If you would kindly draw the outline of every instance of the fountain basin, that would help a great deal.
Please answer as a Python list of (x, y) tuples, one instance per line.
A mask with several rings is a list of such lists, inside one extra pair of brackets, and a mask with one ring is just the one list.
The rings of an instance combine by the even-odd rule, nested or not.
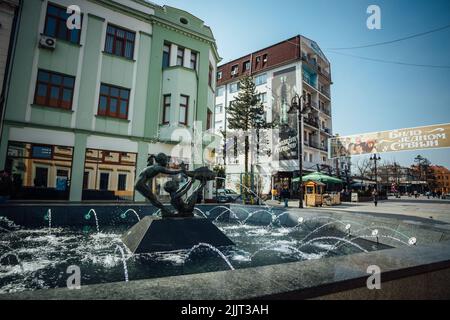
[(201, 243), (207, 243), (215, 247), (223, 247), (235, 245), (235, 244), (209, 220), (204, 218), (164, 218), (147, 216), (125, 233), (122, 237), (123, 242), (133, 254), (137, 254), (174, 251), (193, 248), (192, 247)]
[[(367, 300), (384, 299), (448, 299), (450, 295), (450, 287), (448, 283), (450, 275), (450, 242), (442, 242), (433, 244), (415, 247), (399, 248), (330, 258), (236, 270), (134, 281), (126, 283), (113, 283), (85, 286), (78, 290), (56, 289), (0, 295), (0, 299), (15, 300), (34, 299), (41, 300), (125, 300), (231, 300), (266, 299), (282, 300), (303, 299), (363, 299)], [(371, 265), (378, 265), (382, 271), (382, 281), (381, 290), (368, 290), (367, 285), (368, 274), (366, 268)]]
[[(43, 292), (58, 287), (65, 287), (67, 277), (66, 268), (71, 265), (81, 266), (82, 288), (121, 288), (120, 283), (129, 278), (130, 282), (150, 283), (151, 279), (158, 279), (158, 283), (181, 277), (208, 278), (211, 273), (217, 275), (224, 271), (228, 278), (235, 274), (224, 270), (231, 269), (230, 262), (238, 275), (242, 272), (249, 277), (257, 277), (259, 273), (245, 272), (262, 268), (277, 270), (294, 263), (316, 262), (321, 266), (330, 266), (330, 261), (337, 259), (353, 259), (360, 256), (377, 257), (392, 247), (415, 257), (414, 249), (450, 240), (450, 226), (435, 221), (433, 225), (422, 221), (411, 221), (365, 214), (336, 212), (331, 213), (313, 209), (295, 210), (233, 205), (229, 206), (199, 206), (200, 213), (230, 238), (237, 246), (219, 247), (219, 251), (209, 250), (208, 246), (195, 246), (195, 250), (183, 250), (161, 254), (134, 254), (126, 250), (122, 258), (117, 255), (117, 245), (124, 246), (120, 240), (122, 235), (143, 216), (154, 213), (153, 207), (124, 205), (106, 206), (99, 205), (52, 206), (52, 229), (48, 228), (48, 222), (44, 217), (50, 206), (42, 204), (12, 207), (7, 211), (0, 211), (0, 215), (9, 217), (23, 227), (18, 230), (8, 225), (0, 225), (13, 231), (0, 232), (0, 255), (11, 253), (10, 257), (15, 254), (22, 260), (22, 264), (12, 263), (10, 258), (0, 261), (0, 294), (0, 300), (17, 291), (31, 291), (39, 295)], [(97, 233), (94, 218), (86, 220), (84, 216), (93, 206), (96, 210), (101, 231)], [(142, 291), (142, 298), (155, 298), (150, 292), (146, 297)], [(408, 245), (411, 238), (416, 238), (415, 245)], [(265, 297), (262, 290), (258, 295), (248, 297)], [(134, 214), (124, 214), (133, 208)], [(176, 298), (176, 293), (165, 292)], [(40, 227), (34, 227), (40, 218)], [(305, 279), (303, 275), (296, 274), (298, 278)], [(199, 298), (206, 292), (198, 292)], [(341, 278), (327, 279), (332, 282)], [(372, 262), (378, 264), (378, 258)]]

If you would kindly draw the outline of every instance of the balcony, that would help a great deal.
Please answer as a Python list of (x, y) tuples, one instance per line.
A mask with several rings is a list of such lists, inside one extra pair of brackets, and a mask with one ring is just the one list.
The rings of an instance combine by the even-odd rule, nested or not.
[(315, 70), (327, 79), (330, 80), (331, 80), (331, 76), (329, 72), (328, 72), (319, 64), (318, 64), (316, 60), (308, 57), (307, 54), (303, 53), (302, 54), (302, 58), (300, 58)]
[(326, 79), (331, 80), (331, 76), (329, 72), (325, 71), (319, 64), (317, 68), (318, 72), (319, 73), (326, 78)]
[(319, 128), (319, 124), (316, 118), (311, 118), (305, 117), (304, 119), (304, 123), (316, 128)]
[(331, 97), (329, 89), (323, 88), (325, 87), (321, 87), (320, 86), (319, 91), (328, 98), (330, 99)]
[(313, 88), (316, 89), (316, 85), (308, 78), (304, 75), (303, 76), (303, 81)]
[(331, 111), (325, 108), (320, 108), (320, 111), (327, 115), (328, 116), (332, 117), (331, 116)]
[(304, 141), (304, 144), (305, 146), (317, 149), (320, 149), (318, 144), (312, 141)]
[(331, 129), (327, 128), (321, 128), (321, 131), (329, 135), (331, 135)]
[(317, 110), (319, 110), (317, 102), (313, 101), (307, 101), (307, 105), (308, 105), (313, 108)]
[(323, 144), (319, 146), (319, 150), (326, 152), (328, 152), (328, 146), (327, 146), (324, 144)]

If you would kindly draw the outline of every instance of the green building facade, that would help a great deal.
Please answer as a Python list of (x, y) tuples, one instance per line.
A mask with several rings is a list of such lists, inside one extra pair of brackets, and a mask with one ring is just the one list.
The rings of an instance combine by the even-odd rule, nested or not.
[[(219, 58), (212, 31), (199, 19), (184, 11), (167, 6), (161, 7), (142, 0), (81, 0), (76, 2), (80, 10), (80, 28), (69, 29), (66, 21), (76, 23), (76, 11), (66, 11), (74, 1), (67, 0), (31, 0), (23, 1), (7, 99), (0, 151), (0, 168), (10, 172), (13, 178), (13, 198), (20, 200), (32, 199), (81, 201), (86, 200), (144, 200), (133, 191), (136, 174), (146, 167), (148, 156), (162, 152), (171, 155), (171, 166), (175, 168), (183, 161), (193, 166), (203, 164), (192, 160), (189, 139), (196, 131), (203, 132), (211, 127), (213, 117), (216, 68)], [(156, 185), (158, 194), (164, 195), (161, 179)]]

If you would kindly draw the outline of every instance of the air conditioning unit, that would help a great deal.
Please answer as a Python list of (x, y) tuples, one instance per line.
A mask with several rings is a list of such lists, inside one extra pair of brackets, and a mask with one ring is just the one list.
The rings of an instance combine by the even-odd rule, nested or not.
[(39, 43), (39, 46), (42, 48), (53, 50), (56, 48), (56, 39), (51, 37), (45, 36), (41, 36)]

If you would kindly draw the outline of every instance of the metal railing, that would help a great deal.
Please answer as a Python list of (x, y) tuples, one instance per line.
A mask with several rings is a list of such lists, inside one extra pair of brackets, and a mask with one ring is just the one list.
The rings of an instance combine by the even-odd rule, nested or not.
[(305, 123), (312, 126), (316, 128), (319, 128), (319, 125), (317, 120), (313, 118), (311, 118), (305, 117), (304, 120)]

